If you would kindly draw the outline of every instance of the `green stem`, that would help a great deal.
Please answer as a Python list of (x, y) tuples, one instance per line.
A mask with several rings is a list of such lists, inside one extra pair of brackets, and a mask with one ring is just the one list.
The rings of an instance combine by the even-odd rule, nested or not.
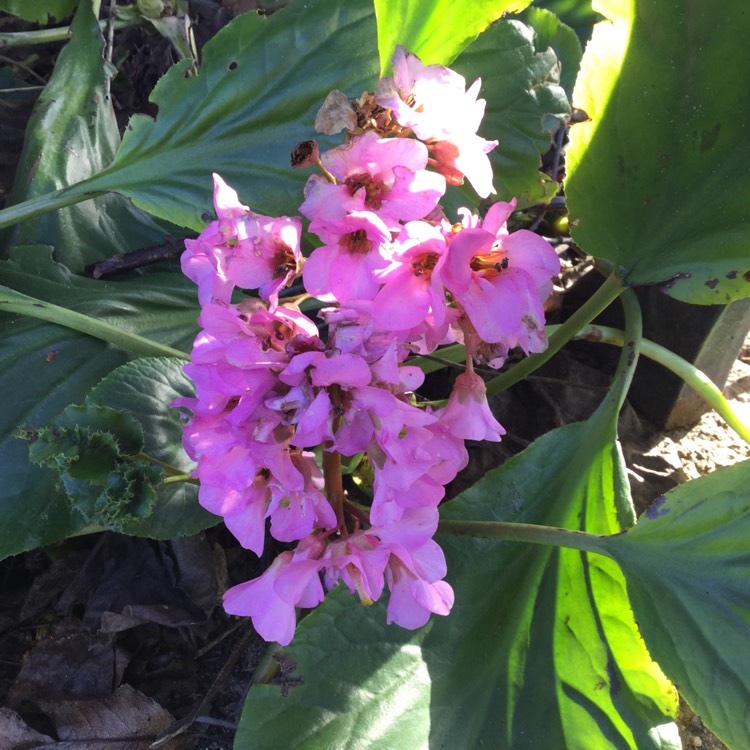
[[(647, 339), (642, 339), (640, 353), (670, 370), (698, 393), (726, 422), (744, 441), (750, 443), (750, 430), (733, 410), (718, 387), (712, 382), (708, 376), (689, 362), (673, 352)], [(617, 329), (595, 325), (589, 325), (578, 333), (577, 338), (599, 343), (623, 346), (625, 333)]]
[[(0, 33), (0, 48), (7, 48), (67, 41), (71, 35), (69, 26), (56, 28), (32, 30), (28, 31), (11, 33)], [(122, 30), (142, 23), (139, 18), (123, 20), (115, 20), (114, 25), (115, 30)], [(100, 27), (104, 31), (107, 21), (103, 20), (98, 22)]]
[(455, 536), (467, 536), (509, 541), (515, 541), (569, 548), (611, 556), (603, 541), (608, 537), (578, 531), (546, 526), (522, 523), (483, 521), (441, 520), (439, 524), (439, 531)]
[(176, 467), (168, 463), (162, 461), (153, 456), (143, 452), (140, 452), (134, 457), (140, 460), (156, 464), (160, 466), (173, 478), (177, 481), (186, 481), (185, 476), (189, 479), (191, 478), (189, 474), (185, 474), (183, 470)]
[(106, 191), (92, 191), (74, 190), (77, 186), (73, 185), (27, 200), (0, 210), (0, 229), (35, 217), (53, 211), (102, 195)]
[(417, 366), (421, 368), (425, 374), (437, 371), (447, 366), (452, 363), (462, 362), (465, 357), (465, 346), (462, 344), (452, 344), (435, 351), (435, 356), (431, 355), (419, 356), (411, 358), (405, 364)]
[(622, 293), (625, 288), (615, 274), (611, 274), (594, 294), (550, 336), (547, 348), (544, 352), (529, 356), (505, 372), (487, 382), (487, 392), (488, 396), (501, 392), (521, 380), (541, 366), (553, 356), (569, 341), (574, 338), (580, 329), (591, 321), (605, 309)]
[(623, 308), (625, 323), (625, 330), (623, 334), (623, 348), (609, 393), (607, 398), (616, 403), (614, 414), (618, 414), (623, 405), (634, 375), (643, 340), (642, 335), (642, 315), (640, 305), (634, 291), (630, 288), (626, 288), (620, 298)]
[(141, 356), (161, 356), (176, 357), (187, 360), (189, 355), (181, 351), (136, 334), (126, 332), (107, 322), (34, 298), (0, 285), (0, 312), (15, 313), (54, 323), (89, 335), (130, 351)]
[(180, 474), (164, 478), (160, 484), (165, 485), (180, 483), (188, 483), (192, 484), (199, 485), (199, 481), (195, 479), (189, 474)]

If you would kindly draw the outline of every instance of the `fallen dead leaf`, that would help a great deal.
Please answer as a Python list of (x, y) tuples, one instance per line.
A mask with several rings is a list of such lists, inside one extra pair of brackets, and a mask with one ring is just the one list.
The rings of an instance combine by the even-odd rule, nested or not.
[[(40, 705), (53, 721), (59, 739), (65, 743), (76, 741), (77, 747), (96, 748), (99, 741), (109, 750), (148, 750), (150, 743), (174, 721), (172, 715), (160, 705), (127, 684), (123, 684), (110, 696), (100, 699), (84, 699), (69, 701), (41, 701)], [(168, 750), (178, 750), (180, 744), (176, 741), (164, 746)]]

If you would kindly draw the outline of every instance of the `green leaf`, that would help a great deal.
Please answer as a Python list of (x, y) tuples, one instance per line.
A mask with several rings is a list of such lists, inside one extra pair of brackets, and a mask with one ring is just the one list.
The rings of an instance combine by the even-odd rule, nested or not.
[[(169, 405), (177, 398), (194, 396), (193, 384), (182, 371), (182, 363), (172, 358), (143, 358), (128, 363), (118, 368), (100, 382), (87, 397), (87, 403), (102, 404), (125, 411), (136, 418), (143, 429), (144, 439), (143, 453), (188, 474), (195, 468), (182, 447), (182, 420), (178, 411)], [(136, 535), (163, 539), (192, 534), (217, 523), (217, 517), (207, 512), (199, 505), (196, 485), (182, 482), (158, 487), (153, 513), (141, 522), (130, 527), (128, 533)]]
[(134, 526), (151, 515), (156, 494), (155, 485), (161, 480), (161, 469), (152, 463), (146, 462), (138, 456), (143, 446), (143, 431), (134, 416), (102, 405), (68, 406), (63, 413), (41, 428), (28, 428), (22, 432), (29, 444), (29, 457), (32, 462), (45, 465), (57, 471), (71, 503), (84, 517), (89, 524), (129, 534)]
[(519, 19), (533, 28), (535, 32), (535, 47), (537, 51), (543, 51), (550, 47), (554, 50), (560, 64), (560, 84), (569, 96), (572, 92), (578, 73), (582, 56), (582, 47), (574, 30), (560, 21), (558, 17), (550, 11), (535, 7), (530, 7), (524, 13), (520, 15)]
[(372, 3), (365, 0), (322, 0), (312, 3), (296, 2), (266, 18), (252, 13), (243, 14), (226, 26), (204, 47), (200, 75), (186, 78), (186, 60), (173, 66), (160, 81), (150, 98), (160, 106), (156, 121), (140, 114), (131, 119), (113, 164), (103, 172), (71, 189), (79, 194), (94, 190), (116, 190), (150, 213), (197, 230), (206, 226), (205, 212), (213, 212), (211, 172), (219, 172), (256, 211), (275, 215), (296, 213), (308, 173), (291, 169), (289, 157), (296, 144), (312, 137), (315, 115), (329, 92), (336, 87), (355, 97), (374, 86), (377, 74), (376, 28)]
[(79, 0), (0, 0), (0, 10), (28, 21), (45, 25), (49, 22), (60, 22), (67, 16), (71, 14)]
[(391, 58), (396, 46), (400, 45), (419, 56), (423, 63), (449, 65), (462, 50), (504, 13), (514, 13), (524, 9), (532, 0), (468, 0), (458, 3), (448, 0), (375, 0), (381, 75), (389, 75)]
[[(300, 623), (294, 642), (280, 652), (283, 663), (295, 666), (281, 678), (289, 681), (288, 696), (281, 697), (278, 685), (253, 685), (238, 730), (235, 747), (239, 750), (291, 747), (306, 750), (409, 747), (492, 748), (499, 750), (610, 750), (616, 748), (678, 750), (680, 743), (675, 723), (677, 694), (647, 654), (632, 616), (621, 571), (613, 561), (602, 556), (541, 546), (440, 536), (448, 561), (448, 579), (456, 591), (456, 605), (448, 618), (435, 618), (414, 633), (386, 626), (383, 603), (364, 609), (339, 589)], [(609, 401), (591, 420), (551, 432), (442, 508), (445, 519), (503, 520), (558, 525), (602, 533), (617, 531), (631, 521), (624, 468), (614, 435), (615, 402)]]
[[(215, 171), (221, 174), (255, 210), (274, 215), (294, 213), (301, 200), (306, 173), (290, 169), (288, 157), (296, 143), (310, 138), (316, 112), (331, 89), (338, 88), (355, 97), (376, 83), (375, 21), (372, 6), (364, 0), (323, 0), (313, 4), (296, 2), (267, 18), (246, 14), (235, 19), (206, 46), (200, 75), (185, 78), (185, 65), (177, 64), (163, 77), (151, 97), (160, 107), (157, 120), (135, 115), (129, 126), (113, 164), (101, 173), (69, 189), (68, 196), (106, 189), (120, 192), (151, 213), (180, 225), (201, 229), (212, 211), (210, 174)], [(470, 80), (481, 75), (488, 107), (482, 135), (502, 142), (492, 157), (499, 174), (495, 182), (500, 199), (517, 195), (523, 203), (537, 202), (554, 194), (558, 186), (538, 172), (540, 156), (550, 145), (549, 129), (569, 115), (569, 104), (557, 80), (558, 66), (554, 51), (535, 52), (532, 31), (520, 23), (500, 22), (479, 37), (458, 59), (455, 67)], [(335, 146), (336, 141), (323, 138), (321, 147)]]
[(738, 167), (747, 161), (749, 145), (743, 119), (736, 113), (750, 111), (750, 57), (746, 54), (750, 23), (746, 0), (730, 0), (722, 4), (720, 23), (711, 5), (682, 0), (667, 4), (657, 0), (607, 1), (594, 6), (611, 19), (598, 25), (585, 53), (574, 96), (574, 104), (586, 111), (592, 119), (571, 129), (566, 190), (574, 237), (584, 251), (622, 266), (622, 278), (629, 284), (663, 283), (665, 291), (679, 300), (703, 304), (722, 303), (750, 295), (750, 263), (747, 246), (750, 223), (746, 202), (750, 189), (750, 170)]
[(533, 6), (553, 13), (567, 26), (573, 29), (577, 35), (581, 45), (585, 45), (591, 36), (594, 24), (601, 19), (601, 15), (593, 10), (591, 0), (534, 0)]
[[(25, 443), (10, 436), (20, 427), (41, 425), (57, 415), (71, 403), (81, 403), (90, 389), (110, 371), (128, 360), (129, 353), (100, 341), (50, 323), (41, 323), (30, 318), (0, 314), (0, 387), (4, 396), (0, 419), (0, 474), (4, 479), (0, 499), (3, 521), (0, 527), (0, 558), (59, 540), (85, 527), (84, 517), (72, 511), (62, 489), (56, 486), (53, 472), (29, 465)], [(151, 272), (119, 282), (106, 282), (76, 277), (62, 266), (51, 261), (49, 247), (22, 247), (15, 249), (12, 261), (0, 262), (0, 284), (109, 322), (124, 330), (144, 335), (179, 348), (188, 348), (197, 330), (196, 322), (198, 310), (194, 285), (177, 273)]]
[[(99, 172), (111, 162), (121, 139), (111, 104), (104, 91), (105, 73), (102, 55), (103, 39), (89, 0), (80, 4), (71, 28), (72, 38), (59, 55), (51, 78), (38, 100), (27, 128), (23, 150), (7, 205), (12, 205), (76, 183)], [(18, 224), (4, 235), (5, 258), (11, 246), (25, 244), (48, 244), (55, 247), (55, 259), (78, 273), (88, 264), (117, 253), (162, 242), (166, 233), (150, 217), (114, 192)], [(122, 241), (123, 227), (127, 227), (127, 242)]]
[(747, 549), (750, 536), (750, 460), (683, 484), (656, 500), (634, 528), (604, 543), (626, 574), (628, 589), (638, 623), (650, 651), (710, 729), (732, 748), (750, 748), (750, 650), (747, 643), (750, 632), (750, 556)]
[[(521, 206), (551, 199), (560, 186), (539, 171), (542, 153), (547, 151), (551, 143), (550, 133), (559, 122), (566, 120), (570, 113), (570, 105), (563, 89), (559, 84), (559, 63), (552, 48), (541, 51), (535, 50), (533, 29), (517, 21), (501, 21), (489, 29), (460, 55), (453, 67), (471, 82), (478, 77), (482, 79), (481, 97), (487, 100), (486, 114), (479, 132), (485, 138), (500, 141), (490, 156), (495, 173), (494, 182), (498, 199), (506, 200), (517, 197)], [(459, 205), (466, 205), (472, 200), (466, 190)], [(475, 194), (472, 202), (477, 205)]]

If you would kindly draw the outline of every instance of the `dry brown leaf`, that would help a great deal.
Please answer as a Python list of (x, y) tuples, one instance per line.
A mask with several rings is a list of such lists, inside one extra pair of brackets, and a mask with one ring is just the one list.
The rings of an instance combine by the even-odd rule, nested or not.
[[(148, 750), (150, 743), (174, 721), (172, 715), (157, 703), (127, 684), (122, 684), (114, 694), (102, 699), (86, 699), (70, 701), (48, 701), (41, 704), (54, 723), (57, 734), (61, 741), (86, 741), (92, 745), (96, 740), (106, 740), (107, 750)], [(179, 743), (166, 745), (167, 750), (177, 750)], [(123, 742), (110, 742), (121, 738)]]
[(54, 743), (53, 739), (36, 731), (27, 725), (19, 715), (10, 709), (0, 707), (0, 750), (31, 750), (38, 747)]

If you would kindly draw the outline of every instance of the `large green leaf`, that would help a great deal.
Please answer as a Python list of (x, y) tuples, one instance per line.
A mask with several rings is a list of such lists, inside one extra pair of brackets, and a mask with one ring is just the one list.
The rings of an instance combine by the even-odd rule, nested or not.
[(750, 460), (684, 484), (659, 498), (629, 532), (606, 540), (606, 546), (624, 570), (635, 614), (650, 651), (707, 725), (730, 747), (740, 750), (750, 747), (750, 598)]
[[(437, 618), (415, 633), (384, 625), (384, 604), (363, 609), (344, 591), (335, 591), (327, 602), (303, 620), (291, 645), (281, 650), (281, 663), (296, 667), (283, 676), (292, 687), (284, 698), (276, 685), (253, 685), (239, 726), (235, 747), (241, 750), (291, 747), (309, 750), (404, 748), (492, 748), (496, 750), (595, 750), (660, 748), (674, 750), (681, 747), (675, 723), (676, 693), (647, 654), (632, 615), (619, 567), (607, 557), (516, 543), (441, 536), (448, 560), (448, 578), (457, 593), (454, 609), (448, 618)], [(622, 460), (614, 438), (616, 406), (611, 400), (590, 421), (552, 431), (499, 469), (493, 471), (443, 509), (443, 519), (477, 519), (552, 524), (605, 533), (617, 531), (632, 521)]]
[(35, 23), (46, 24), (48, 20), (61, 21), (72, 12), (79, 0), (0, 0), (0, 10)]
[[(95, 190), (114, 190), (132, 198), (136, 204), (161, 218), (199, 230), (212, 210), (210, 173), (219, 172), (255, 210), (270, 214), (293, 214), (301, 200), (306, 173), (290, 169), (288, 157), (295, 145), (313, 135), (312, 123), (328, 92), (336, 87), (355, 97), (376, 84), (375, 13), (368, 0), (322, 0), (313, 4), (296, 1), (268, 18), (246, 14), (235, 19), (206, 46), (201, 73), (187, 78), (185, 65), (179, 63), (162, 78), (151, 98), (160, 105), (157, 120), (135, 115), (113, 163), (101, 173), (67, 190), (66, 196), (82, 195)], [(538, 172), (539, 155), (549, 147), (549, 131), (556, 118), (565, 118), (570, 110), (563, 91), (557, 83), (558, 62), (553, 51), (535, 52), (532, 31), (519, 23), (501, 22), (487, 31), (462, 54), (455, 67), (470, 79), (481, 75), (489, 107), (482, 134), (502, 141), (493, 158), (498, 170), (498, 197), (520, 196), (525, 203), (549, 196), (557, 187)], [(335, 140), (322, 138), (321, 146), (335, 145)]]
[(744, 168), (750, 147), (742, 113), (750, 111), (750, 57), (747, 53), (750, 14), (746, 0), (726, 0), (718, 17), (711, 4), (683, 0), (667, 3), (656, 0), (602, 0), (593, 6), (612, 19), (598, 25), (585, 53), (574, 95), (574, 104), (586, 111), (592, 119), (571, 129), (566, 191), (575, 240), (586, 252), (620, 265), (627, 284), (665, 283), (665, 291), (681, 300), (703, 304), (722, 303), (750, 295), (750, 254), (747, 241), (750, 225), (746, 196), (750, 195), (750, 170)]
[(465, 0), (460, 3), (449, 0), (375, 0), (381, 75), (386, 75), (390, 70), (390, 61), (397, 44), (418, 55), (425, 64), (438, 64), (449, 65), (460, 52), (491, 24), (505, 13), (522, 11), (532, 0)]
[[(99, 172), (111, 162), (121, 139), (109, 97), (104, 96), (105, 71), (102, 55), (103, 39), (89, 0), (81, 3), (71, 28), (72, 38), (59, 55), (51, 78), (36, 104), (27, 128), (23, 151), (16, 173), (15, 182), (7, 203), (12, 205), (81, 181)], [(165, 232), (145, 213), (136, 209), (126, 198), (112, 193), (18, 224), (4, 236), (6, 250), (14, 245), (40, 243), (55, 246), (55, 259), (78, 273), (88, 264), (124, 250), (156, 244), (164, 238)]]
[[(84, 527), (84, 519), (71, 511), (65, 496), (55, 488), (54, 475), (48, 470), (28, 464), (26, 444), (10, 437), (15, 430), (26, 425), (40, 425), (55, 416), (71, 403), (81, 403), (90, 389), (111, 370), (129, 359), (129, 353), (63, 327), (23, 317), (2, 314), (0, 318), (0, 385), (3, 395), (3, 407), (0, 414), (0, 474), (3, 478), (0, 502), (4, 521), (0, 528), (0, 558), (58, 540)], [(166, 272), (151, 273), (120, 282), (105, 282), (77, 277), (50, 259), (50, 249), (42, 247), (20, 247), (15, 249), (13, 259), (0, 263), (0, 283), (22, 292), (104, 320), (124, 330), (138, 333), (177, 347), (188, 348), (196, 330), (197, 308), (194, 286), (178, 274)]]
[(365, 0), (319, 0), (313, 4), (296, 1), (268, 17), (245, 13), (226, 26), (204, 48), (200, 75), (188, 77), (188, 60), (174, 65), (160, 81), (151, 97), (160, 106), (156, 120), (137, 114), (129, 124), (114, 162), (103, 172), (73, 190), (114, 190), (130, 197), (139, 207), (181, 225), (201, 229), (206, 223), (204, 214), (212, 209), (212, 172), (219, 172), (255, 210), (269, 214), (294, 213), (302, 200), (302, 188), (308, 173), (291, 170), (289, 157), (296, 144), (313, 136), (314, 116), (329, 92), (336, 87), (355, 97), (374, 86), (377, 74), (376, 28), (372, 3)]

